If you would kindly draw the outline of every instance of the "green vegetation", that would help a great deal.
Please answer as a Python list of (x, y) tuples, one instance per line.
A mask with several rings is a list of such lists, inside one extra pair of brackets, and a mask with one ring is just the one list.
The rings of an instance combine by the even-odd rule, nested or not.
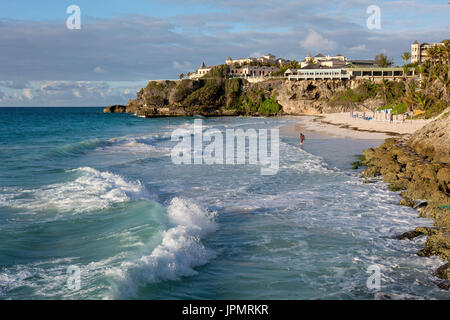
[(355, 155), (356, 158), (358, 158), (358, 160), (351, 163), (352, 167), (352, 169), (359, 169), (359, 167), (364, 166), (365, 156), (363, 155)]
[(258, 114), (268, 116), (275, 115), (281, 110), (280, 106), (274, 99), (270, 98), (265, 100), (264, 101), (258, 109)]
[(187, 98), (183, 100), (182, 104), (189, 106), (199, 106), (205, 109), (216, 106), (220, 106), (224, 104), (224, 97), (223, 80), (219, 78), (217, 79), (210, 79), (206, 80), (205, 85), (199, 89), (190, 94)]
[(272, 76), (284, 76), (284, 73), (289, 69), (300, 69), (301, 67), (300, 63), (295, 60), (293, 60), (284, 65), (277, 71), (272, 73)]
[(401, 56), (402, 60), (406, 63), (404, 64), (407, 64), (407, 61), (411, 58), (411, 54), (408, 52), (404, 52)]
[(381, 53), (375, 56), (375, 63), (380, 67), (391, 67), (393, 64), (393, 60), (387, 57), (385, 54)]
[(354, 103), (359, 103), (364, 101), (370, 98), (375, 98), (379, 93), (381, 89), (379, 84), (372, 83), (369, 81), (364, 81), (358, 88), (354, 89), (349, 88), (343, 91), (340, 91), (333, 95), (329, 102), (333, 106), (337, 106), (341, 105), (345, 106), (350, 105)]
[(389, 104), (385, 106), (379, 108), (376, 110), (392, 109), (392, 111), (393, 115), (397, 115), (402, 114), (408, 111), (408, 106), (405, 102), (401, 102), (399, 103), (395, 103)]
[[(378, 98), (383, 99), (384, 105), (378, 110), (385, 109), (393, 109), (393, 114), (401, 114), (413, 110), (420, 110), (425, 111), (415, 118), (431, 118), (441, 113), (449, 106), (450, 66), (450, 46), (449, 41), (445, 40), (443, 46), (437, 46), (430, 48), (427, 53), (429, 58), (425, 63), (406, 64), (410, 58), (410, 54), (406, 52), (401, 56), (405, 63), (402, 67), (405, 74), (412, 69), (422, 77), (420, 81), (410, 78), (405, 77), (404, 81), (390, 81), (386, 79), (377, 84), (368, 82), (362, 83), (357, 89), (348, 89), (335, 93), (330, 100), (330, 105), (335, 106), (349, 106), (356, 103), (360, 103), (370, 98)], [(378, 54), (375, 60), (380, 67), (384, 67), (392, 65), (392, 61), (383, 54)]]
[(443, 40), (444, 45), (432, 47), (428, 49), (427, 54), (429, 58), (425, 63), (419, 64), (410, 64), (409, 67), (414, 67), (416, 71), (422, 78), (420, 82), (411, 81), (408, 83), (406, 93), (403, 98), (406, 103), (414, 109), (425, 111), (416, 118), (430, 118), (439, 114), (449, 106), (449, 95), (448, 91), (450, 84), (450, 42), (447, 40)]
[(223, 79), (228, 78), (230, 71), (230, 69), (228, 65), (221, 65), (214, 67), (203, 77), (208, 78), (221, 78)]

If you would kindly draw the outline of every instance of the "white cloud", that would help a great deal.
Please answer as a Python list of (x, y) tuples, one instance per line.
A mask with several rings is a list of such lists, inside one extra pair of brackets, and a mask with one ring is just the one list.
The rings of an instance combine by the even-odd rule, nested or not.
[(356, 52), (366, 51), (367, 49), (365, 44), (363, 44), (349, 48), (349, 51)]
[(79, 90), (73, 90), (73, 95), (78, 98), (82, 98), (82, 96)]
[(96, 73), (105, 73), (106, 71), (106, 70), (98, 66), (96, 67), (95, 67), (93, 71)]
[(31, 89), (29, 88), (25, 88), (27, 89), (23, 89), (22, 92), (23, 96), (29, 100), (32, 100), (33, 98), (33, 94), (32, 96)]
[(181, 62), (181, 63), (177, 61), (173, 61), (173, 68), (177, 70), (184, 71), (192, 69), (192, 63), (191, 63), (188, 61)]
[(300, 41), (300, 45), (305, 49), (309, 51), (324, 51), (328, 53), (333, 50), (337, 49), (337, 43), (331, 40), (327, 39), (317, 32), (310, 30), (307, 36), (304, 40)]
[(250, 57), (258, 58), (263, 56), (264, 55), (260, 52), (254, 52), (250, 54)]

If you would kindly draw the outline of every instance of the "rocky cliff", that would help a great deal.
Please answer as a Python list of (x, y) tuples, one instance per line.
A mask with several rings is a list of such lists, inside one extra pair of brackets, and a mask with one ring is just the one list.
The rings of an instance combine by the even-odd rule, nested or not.
[[(117, 106), (106, 107), (104, 112), (128, 112), (147, 117), (184, 116), (202, 115), (207, 116), (227, 116), (248, 115), (253, 116), (279, 114), (293, 115), (308, 114), (315, 114), (356, 110), (366, 111), (375, 109), (383, 105), (383, 100), (378, 97), (355, 102), (349, 101), (337, 102), (330, 99), (339, 93), (349, 89), (357, 88), (362, 82), (353, 80), (316, 80), (302, 81), (272, 80), (256, 83), (250, 83), (243, 79), (208, 78), (210, 79), (170, 81), (150, 81), (146, 88), (141, 89), (137, 94), (137, 98), (129, 101), (124, 109)], [(271, 107), (260, 107), (265, 103)]]
[[(444, 261), (450, 261), (450, 149), (449, 110), (440, 117), (417, 131), (409, 138), (387, 139), (384, 144), (376, 148), (371, 148), (365, 151), (363, 163), (368, 167), (362, 172), (362, 177), (368, 178), (367, 183), (374, 177), (381, 176), (391, 190), (400, 192), (402, 198), (399, 204), (414, 207), (420, 209), (420, 216), (434, 219), (434, 228), (419, 227), (412, 231), (406, 232), (398, 238), (404, 240), (423, 235), (427, 236), (425, 248), (417, 253), (421, 256), (439, 255)], [(439, 283), (439, 287), (450, 289), (450, 262), (437, 269), (435, 275), (447, 280)]]
[(408, 141), (408, 145), (418, 153), (426, 157), (430, 161), (436, 161), (450, 164), (450, 125), (449, 127), (450, 108), (448, 108), (434, 121), (414, 133)]

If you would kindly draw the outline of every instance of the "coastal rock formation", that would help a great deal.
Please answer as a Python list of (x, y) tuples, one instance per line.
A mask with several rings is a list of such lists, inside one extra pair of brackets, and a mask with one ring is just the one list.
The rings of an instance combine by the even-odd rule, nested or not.
[(440, 118), (419, 130), (414, 133), (407, 144), (418, 153), (426, 157), (430, 161), (435, 161), (447, 163), (450, 163), (450, 130), (449, 121), (439, 121), (439, 119), (447, 119), (450, 115), (449, 108), (442, 114)]
[[(387, 138), (384, 144), (376, 148), (370, 148), (363, 153), (364, 157), (363, 163), (368, 167), (362, 172), (361, 177), (371, 177), (382, 176), (383, 181), (388, 183), (388, 188), (393, 191), (401, 191), (402, 198), (400, 204), (420, 209), (420, 216), (434, 219), (434, 228), (418, 227), (414, 231), (406, 232), (397, 238), (402, 239), (410, 239), (422, 235), (427, 235), (425, 248), (417, 253), (421, 256), (430, 256), (435, 255), (440, 256), (443, 260), (450, 261), (450, 166), (449, 162), (450, 152), (449, 124), (450, 120), (447, 113), (422, 128), (412, 135), (410, 139), (400, 138)], [(446, 273), (437, 272), (437, 276), (448, 277), (448, 270)]]
[(277, 114), (297, 115), (306, 114), (316, 114), (354, 110), (366, 111), (373, 110), (381, 106), (384, 102), (379, 98), (373, 98), (358, 102), (350, 102), (343, 104), (330, 103), (330, 98), (337, 93), (356, 87), (361, 84), (361, 81), (351, 80), (311, 80), (305, 81), (271, 80), (255, 83), (251, 83), (244, 79), (226, 79), (217, 77), (207, 79), (171, 81), (167, 80), (161, 81), (150, 81), (147, 86), (139, 91), (136, 99), (129, 100), (124, 110), (121, 106), (113, 106), (105, 108), (105, 112), (124, 112), (135, 113), (140, 116), (149, 117), (188, 116), (198, 115), (209, 116), (229, 116), (248, 115), (252, 116), (269, 115), (266, 109), (260, 109), (265, 100), (269, 100), (279, 105)]
[(127, 110), (127, 106), (121, 105), (111, 105), (113, 106), (109, 106), (104, 109), (104, 113), (121, 113), (130, 112), (128, 111)]

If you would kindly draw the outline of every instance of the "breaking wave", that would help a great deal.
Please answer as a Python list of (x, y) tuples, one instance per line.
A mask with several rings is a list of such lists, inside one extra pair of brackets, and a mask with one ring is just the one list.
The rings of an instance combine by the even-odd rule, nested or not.
[(205, 264), (216, 256), (214, 251), (207, 249), (201, 242), (202, 238), (218, 229), (216, 221), (216, 213), (205, 210), (193, 202), (189, 200), (178, 198), (173, 198), (170, 203), (167, 209), (167, 213), (170, 223), (174, 226), (163, 232), (161, 244), (154, 248), (150, 255), (143, 255), (135, 261), (122, 263), (120, 267), (110, 269), (107, 273), (113, 280), (113, 297), (122, 296), (129, 297), (136, 296), (138, 288), (149, 283), (167, 280), (176, 280), (184, 276), (191, 276), (197, 274), (194, 268)]
[(138, 199), (147, 198), (149, 197), (148, 193), (140, 181), (127, 181), (122, 177), (116, 174), (109, 172), (102, 172), (90, 167), (84, 167), (72, 170), (81, 175), (73, 181), (55, 184), (42, 187), (37, 189), (25, 190), (14, 189), (6, 190), (1, 190), (3, 195), (0, 199), (0, 205), (5, 206), (19, 208), (26, 208), (34, 210), (56, 210), (59, 212), (71, 212), (78, 213), (88, 211), (96, 210), (109, 207), (115, 203)]

